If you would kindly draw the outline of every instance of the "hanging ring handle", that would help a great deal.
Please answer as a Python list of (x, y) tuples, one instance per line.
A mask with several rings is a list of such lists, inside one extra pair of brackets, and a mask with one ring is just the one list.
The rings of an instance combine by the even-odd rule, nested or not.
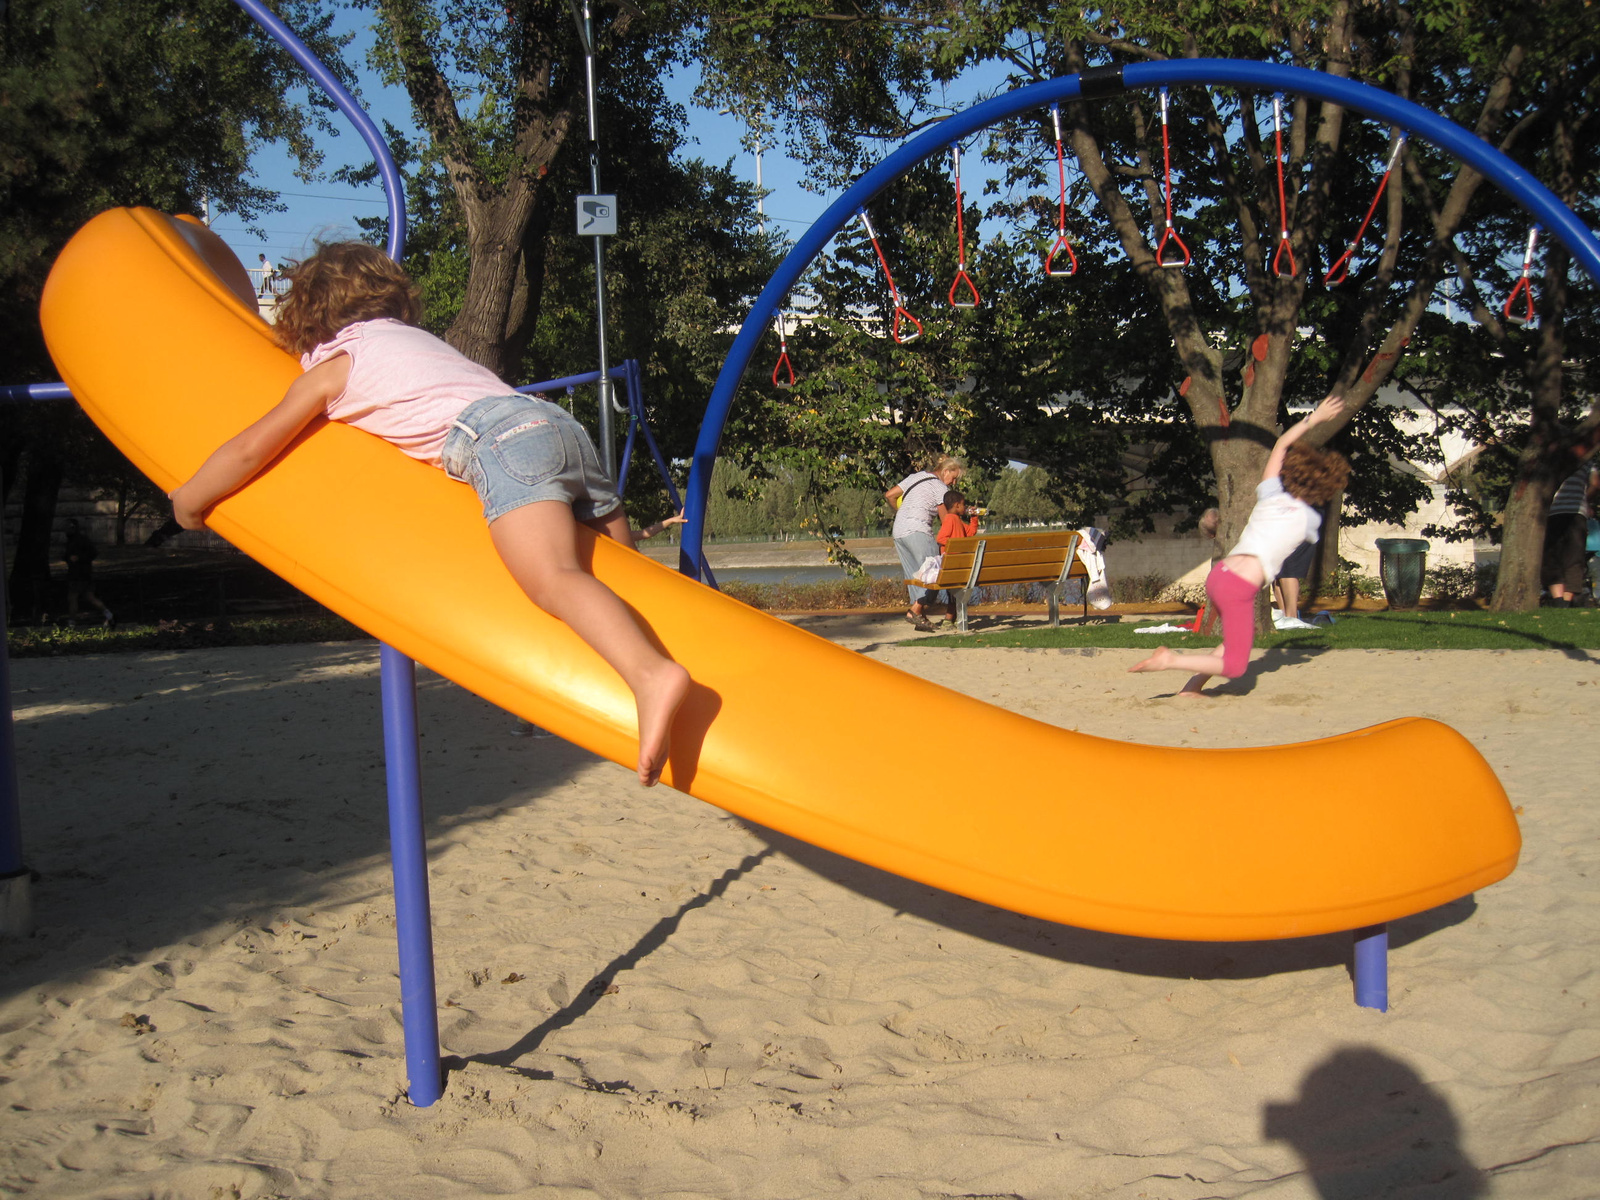
[[(780, 354), (772, 372), (772, 383), (779, 388), (793, 387), (796, 381), (796, 376), (787, 351), (786, 334), (782, 311), (780, 310), (775, 318), (780, 345)], [(787, 383), (780, 379), (780, 372), (787, 372)]]
[[(1163, 179), (1165, 206), (1165, 228), (1156, 250), (1157, 266), (1170, 269), (1182, 269), (1190, 264), (1191, 258), (1189, 249), (1175, 231), (1172, 221), (1172, 199), (1169, 134), (1168, 129), (1168, 89), (1164, 86), (1159, 90), (1164, 166)], [(1170, 243), (1182, 256), (1181, 260), (1167, 258), (1167, 248)]]
[(1280, 213), (1280, 235), (1272, 264), (1274, 276), (1280, 277), (1284, 274), (1281, 263), (1285, 253), (1288, 258), (1288, 275), (1293, 278), (1297, 273), (1297, 267), (1288, 231), (1282, 138), (1282, 93), (1273, 96), (1273, 113), (1276, 173)]
[(1355, 251), (1358, 247), (1381, 199), (1391, 176), (1406, 146), (1407, 136), (1401, 132), (1393, 147), (1385, 170), (1372, 201), (1350, 245), (1341, 256), (1329, 269), (1324, 278), (1324, 285), (1338, 285), (1347, 278), (1348, 266)]
[[(960, 165), (960, 144), (952, 144), (953, 173), (956, 199), (956, 218), (958, 238), (958, 270), (949, 292), (949, 304), (956, 308), (976, 308), (982, 303), (979, 293), (966, 269), (965, 256), (964, 207)], [(967, 296), (957, 297), (964, 286)]]
[[(886, 259), (866, 211), (860, 208), (858, 216), (874, 248), (888, 284), (894, 304), (893, 320), (891, 331), (896, 344), (905, 344), (921, 336), (923, 329), (921, 322), (903, 306)], [(915, 327), (915, 331), (902, 336), (902, 324), (907, 321)]]
[[(796, 382), (796, 376), (788, 355), (786, 349), (781, 351), (772, 373), (772, 383), (781, 388), (793, 387)], [(780, 372), (787, 372), (787, 381), (780, 379)]]
[[(1047, 252), (1044, 264), (1044, 273), (1049, 277), (1069, 277), (1077, 273), (1078, 261), (1072, 246), (1066, 235), (1066, 195), (1063, 142), (1059, 118), (1059, 106), (1052, 105), (1051, 114), (1054, 126), (1059, 186), (1058, 219), (1058, 235)], [(1064, 249), (1070, 266), (1058, 269), (1055, 264), (1057, 258)]]
[[(1530, 231), (1526, 247), (1519, 280), (1512, 290), (1505, 303), (1503, 313), (1509, 323), (1520, 326), (1531, 323), (1535, 317), (1535, 308), (1530, 279), (1533, 255), (1540, 228), (1535, 224)], [(1519, 294), (1523, 297), (1524, 309), (1522, 316), (1513, 312), (1513, 306)]]

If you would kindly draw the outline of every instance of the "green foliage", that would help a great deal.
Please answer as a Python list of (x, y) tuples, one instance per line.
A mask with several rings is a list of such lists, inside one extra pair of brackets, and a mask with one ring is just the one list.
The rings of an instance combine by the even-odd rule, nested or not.
[(163, 621), (154, 626), (137, 626), (114, 629), (99, 627), (73, 628), (50, 626), (11, 627), (6, 633), (11, 658), (57, 657), (63, 655), (178, 651), (224, 647), (335, 642), (367, 639), (369, 635), (341, 618), (329, 615), (321, 617), (236, 619), (229, 621)]
[[(1535, 393), (1571, 388), (1548, 453), (1562, 451), (1574, 429), (1596, 428), (1593, 385), (1572, 368), (1589, 360), (1597, 306), (1587, 280), (1569, 287), (1565, 326), (1551, 340), (1502, 327), (1496, 299), (1509, 291), (1526, 225), (1517, 208), (1446, 155), (1415, 142), (1343, 284), (1323, 288), (1319, 277), (1348, 244), (1388, 162), (1390, 130), (1331, 106), (1288, 97), (1284, 140), (1295, 279), (1272, 273), (1280, 217), (1269, 99), (1215, 87), (1173, 91), (1171, 138), (1176, 223), (1195, 260), (1181, 275), (1152, 268), (1153, 231), (1162, 229), (1161, 127), (1155, 95), (1141, 91), (1062, 110), (1068, 141), (1066, 224), (1082, 266), (1074, 280), (1041, 279), (1037, 260), (1057, 231), (1055, 142), (1048, 112), (1029, 113), (990, 130), (976, 146), (1002, 174), (992, 197), (966, 214), (972, 270), (985, 306), (954, 317), (941, 309), (953, 257), (949, 194), (937, 163), (920, 168), (873, 201), (873, 214), (907, 305), (928, 324), (920, 343), (899, 348), (883, 338), (885, 289), (856, 239), (842, 237), (808, 282), (819, 312), (806, 369), (841, 405), (841, 425), (860, 424), (860, 468), (900, 467), (935, 443), (962, 448), (982, 464), (1017, 457), (1049, 469), (1052, 497), (1068, 513), (1116, 511), (1118, 533), (1149, 528), (1154, 514), (1249, 494), (1275, 425), (1334, 386), (1367, 406), (1336, 441), (1357, 466), (1347, 501), (1350, 517), (1395, 522), (1413, 513), (1429, 486), (1399, 462), (1438, 463), (1437, 449), (1402, 431), (1370, 399), (1392, 372), (1485, 446), (1507, 448)], [(1253, 59), (1322, 69), (1403, 94), (1502, 145), (1595, 225), (1600, 29), (1586, 0), (1492, 6), (1451, 0), (1392, 0), (1358, 7), (1327, 0), (1264, 7), (1253, 0), (1206, 0), (1185, 6), (1129, 0), (1083, 9), (1025, 0), (990, 6), (907, 0), (847, 10), (824, 0), (725, 0), (711, 8), (706, 95), (779, 135), (812, 166), (820, 189), (842, 186), (889, 145), (948, 112), (940, 84), (973, 67), (1021, 84), (1111, 63), (1197, 55)], [(1470, 532), (1490, 529), (1503, 487), (1479, 478)], [(1476, 323), (1451, 323), (1431, 308), (1439, 285), (1449, 285)], [(1257, 372), (1248, 350), (1265, 333), (1275, 356)], [(1549, 246), (1551, 276), (1566, 276), (1566, 256)], [(1498, 418), (1468, 428), (1455, 407)], [(919, 392), (958, 411), (919, 410)], [(874, 415), (869, 384), (889, 399)]]
[(1439, 601), (1458, 602), (1487, 599), (1494, 593), (1498, 572), (1498, 565), (1495, 561), (1471, 564), (1430, 564), (1426, 570), (1421, 594)]
[[(329, 124), (298, 104), (300, 69), (229, 0), (118, 0), (114, 3), (86, 3), (82, 0), (28, 0), (8, 6), (0, 20), (0, 179), (0, 320), (9, 331), (0, 348), (0, 374), (6, 382), (54, 378), (37, 333), (36, 311), (45, 274), (66, 239), (94, 214), (116, 205), (147, 205), (171, 212), (200, 212), (204, 203), (251, 218), (280, 207), (270, 194), (248, 182), (250, 154), (264, 141), (285, 140), (308, 172), (318, 164), (311, 133)], [(283, 15), (338, 69), (338, 42), (327, 34), (330, 18), (309, 0), (282, 4)]]
[(1029, 466), (1021, 471), (1001, 471), (990, 492), (987, 506), (989, 521), (996, 524), (1021, 524), (1054, 522), (1061, 519), (1062, 507), (1049, 496), (1049, 473), (1037, 466)]

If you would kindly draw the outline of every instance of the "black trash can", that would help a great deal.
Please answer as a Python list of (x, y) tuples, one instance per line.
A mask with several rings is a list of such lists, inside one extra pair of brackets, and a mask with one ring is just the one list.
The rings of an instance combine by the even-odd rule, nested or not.
[(1392, 609), (1414, 608), (1419, 604), (1424, 578), (1429, 542), (1423, 539), (1407, 538), (1379, 538), (1374, 542), (1380, 554), (1379, 573), (1387, 602)]

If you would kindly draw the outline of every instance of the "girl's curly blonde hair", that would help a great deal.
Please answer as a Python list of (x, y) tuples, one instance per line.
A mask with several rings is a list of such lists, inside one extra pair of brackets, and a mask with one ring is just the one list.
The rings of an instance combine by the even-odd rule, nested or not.
[(329, 340), (351, 323), (390, 317), (414, 325), (421, 320), (420, 292), (405, 271), (380, 249), (364, 242), (321, 243), (311, 256), (289, 267), (284, 273), (291, 286), (278, 306), (274, 332), (278, 343), (291, 353), (300, 355)]
[(1296, 443), (1290, 446), (1286, 452), (1280, 475), (1281, 484), (1288, 493), (1315, 507), (1319, 507), (1343, 490), (1348, 480), (1350, 465), (1347, 459), (1337, 451), (1313, 448)]

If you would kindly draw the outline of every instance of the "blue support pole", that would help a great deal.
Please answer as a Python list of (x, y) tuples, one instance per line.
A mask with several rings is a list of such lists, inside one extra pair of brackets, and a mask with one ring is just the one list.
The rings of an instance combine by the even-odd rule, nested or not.
[(401, 995), (409, 1097), (414, 1106), (428, 1107), (441, 1097), (442, 1087), (424, 821), (421, 797), (414, 662), (386, 644), (381, 648), (381, 687)]
[(0, 660), (0, 770), (0, 938), (17, 938), (29, 936), (33, 930), (31, 874), (24, 861), (23, 854), (19, 791), (17, 781), (7, 639), (8, 619), (4, 574), (3, 536), (0, 536), (0, 619)]
[(973, 133), (1020, 114), (1074, 99), (1102, 99), (1135, 89), (1212, 84), (1266, 92), (1296, 93), (1328, 101), (1399, 127), (1454, 154), (1503, 189), (1567, 246), (1577, 263), (1593, 277), (1600, 280), (1600, 241), (1564, 203), (1525, 169), (1467, 129), (1381, 89), (1303, 68), (1231, 59), (1176, 59), (1103, 67), (1022, 87), (992, 98), (937, 123), (900, 146), (848, 188), (800, 238), (759, 295), (740, 330), (715, 383), (692, 457), (679, 570), (694, 577), (700, 564), (711, 470), (737, 388), (761, 337), (808, 265), (840, 230), (881, 191), (913, 167)]
[(1358, 1005), (1386, 1012), (1388, 1007), (1387, 970), (1388, 934), (1387, 925), (1381, 924), (1356, 930), (1354, 934), (1354, 980), (1355, 1000)]
[[(381, 672), (402, 1009), (410, 1098), (419, 1108), (433, 1104), (442, 1093), (433, 955), (416, 728), (415, 663), (386, 644), (381, 647)], [(286, 50), (350, 120), (374, 156), (385, 189), (388, 211), (387, 254), (398, 263), (403, 257), (406, 227), (403, 179), (377, 125), (333, 73), (261, 0), (234, 1)]]
[[(0, 938), (29, 937), (34, 927), (31, 887), (32, 875), (24, 860), (20, 807), (20, 793), (17, 779), (8, 649), (9, 611), (4, 578), (4, 537), (0, 529)], [(0, 403), (71, 399), (71, 394), (63, 382), (0, 386)]]
[(380, 130), (365, 110), (334, 74), (262, 0), (233, 0), (236, 4), (289, 53), (350, 121), (374, 156), (386, 196), (388, 211), (387, 254), (397, 262), (402, 258), (406, 229), (403, 180)]

